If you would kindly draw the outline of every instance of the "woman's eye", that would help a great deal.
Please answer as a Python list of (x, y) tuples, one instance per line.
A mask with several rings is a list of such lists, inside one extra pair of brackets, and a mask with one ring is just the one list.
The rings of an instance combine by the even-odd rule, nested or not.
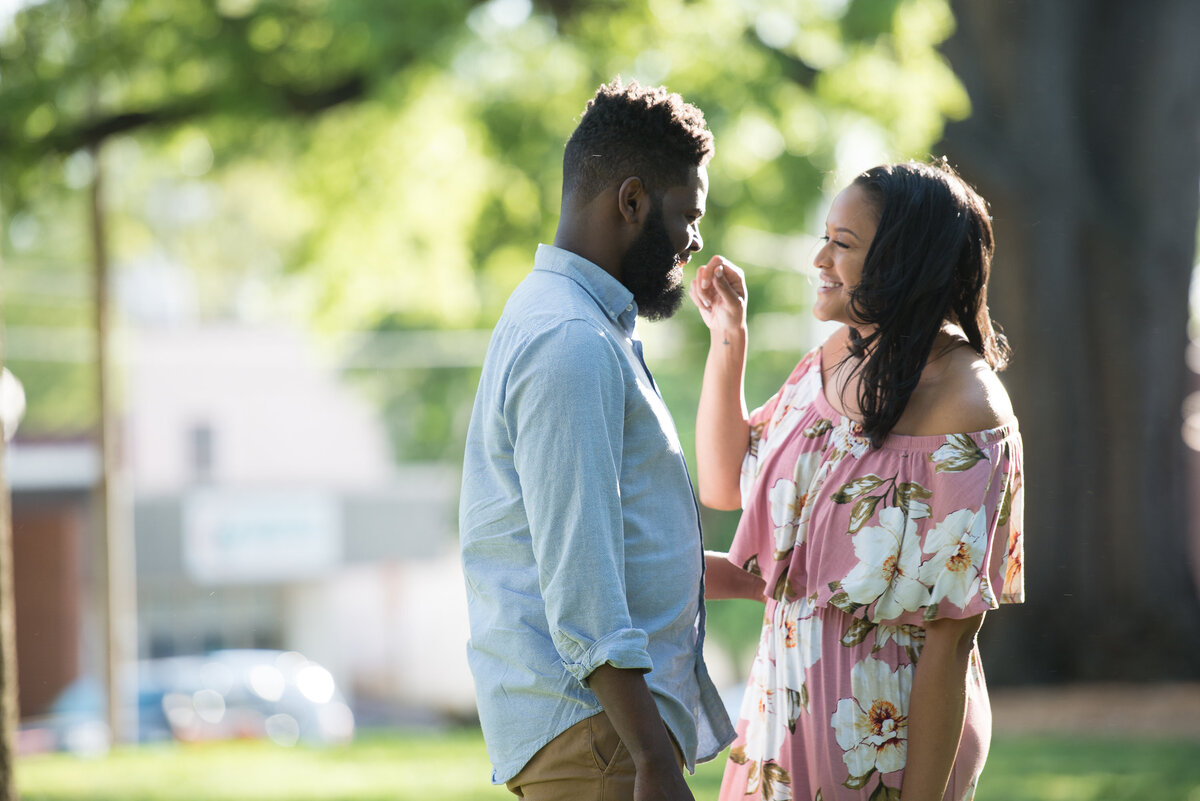
[(835, 239), (831, 239), (828, 235), (823, 235), (819, 237), (819, 241), (829, 243), (827, 242), (832, 242), (836, 246), (840, 248), (845, 249), (849, 248), (848, 244)]

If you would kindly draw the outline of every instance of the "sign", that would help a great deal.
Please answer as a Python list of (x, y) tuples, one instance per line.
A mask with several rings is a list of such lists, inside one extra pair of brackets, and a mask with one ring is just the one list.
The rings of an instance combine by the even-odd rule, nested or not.
[(319, 577), (340, 565), (342, 560), (342, 522), (340, 506), (333, 496), (316, 492), (202, 489), (189, 494), (183, 503), (183, 558), (185, 570), (194, 581), (202, 584), (283, 582)]

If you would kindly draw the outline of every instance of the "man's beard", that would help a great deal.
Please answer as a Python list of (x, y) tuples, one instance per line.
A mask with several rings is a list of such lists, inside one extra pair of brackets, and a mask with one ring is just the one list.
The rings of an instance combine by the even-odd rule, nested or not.
[(620, 268), (621, 281), (633, 294), (640, 315), (651, 321), (668, 318), (679, 309), (684, 296), (682, 264), (673, 248), (665, 226), (661, 207), (654, 203), (647, 217), (644, 228), (621, 259)]

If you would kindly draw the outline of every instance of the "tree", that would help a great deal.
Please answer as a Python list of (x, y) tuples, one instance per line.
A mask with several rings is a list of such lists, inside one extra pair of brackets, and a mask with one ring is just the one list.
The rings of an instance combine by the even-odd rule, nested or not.
[(958, 30), (942, 48), (972, 97), (973, 115), (948, 127), (944, 142), (950, 156), (992, 203), (997, 239), (992, 304), (1014, 347), (1015, 358), (1006, 382), (1018, 409), (1026, 448), (1028, 599), (1024, 607), (995, 615), (984, 629), (992, 676), (1005, 681), (1040, 681), (1193, 678), (1200, 676), (1200, 606), (1189, 569), (1184, 450), (1181, 434), (1189, 282), (1194, 268), (1200, 177), (1200, 52), (1193, 39), (1200, 28), (1200, 5), (1188, 0), (1164, 0), (1135, 4), (1114, 0), (987, 3), (955, 1)]

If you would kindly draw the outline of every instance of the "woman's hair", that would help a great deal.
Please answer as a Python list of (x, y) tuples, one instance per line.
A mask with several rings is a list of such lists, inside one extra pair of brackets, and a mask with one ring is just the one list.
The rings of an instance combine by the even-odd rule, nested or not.
[(585, 204), (609, 186), (630, 177), (639, 176), (651, 197), (660, 197), (667, 189), (686, 182), (688, 168), (702, 166), (712, 157), (714, 150), (713, 137), (700, 110), (662, 87), (643, 87), (635, 81), (623, 85), (619, 78), (609, 84), (602, 85), (587, 105), (578, 126), (566, 143), (563, 162), (563, 196)]
[(879, 214), (878, 228), (867, 252), (860, 282), (850, 293), (849, 308), (851, 322), (875, 326), (865, 337), (851, 325), (851, 353), (862, 358), (858, 399), (866, 438), (877, 448), (898, 421), (918, 383), (943, 321), (957, 323), (965, 333), (969, 344), (995, 371), (1004, 369), (1011, 353), (1006, 339), (991, 320), (987, 305), (987, 289), (994, 243), (987, 203), (943, 160), (929, 165), (915, 162), (877, 166), (858, 175), (852, 183), (865, 191)]

